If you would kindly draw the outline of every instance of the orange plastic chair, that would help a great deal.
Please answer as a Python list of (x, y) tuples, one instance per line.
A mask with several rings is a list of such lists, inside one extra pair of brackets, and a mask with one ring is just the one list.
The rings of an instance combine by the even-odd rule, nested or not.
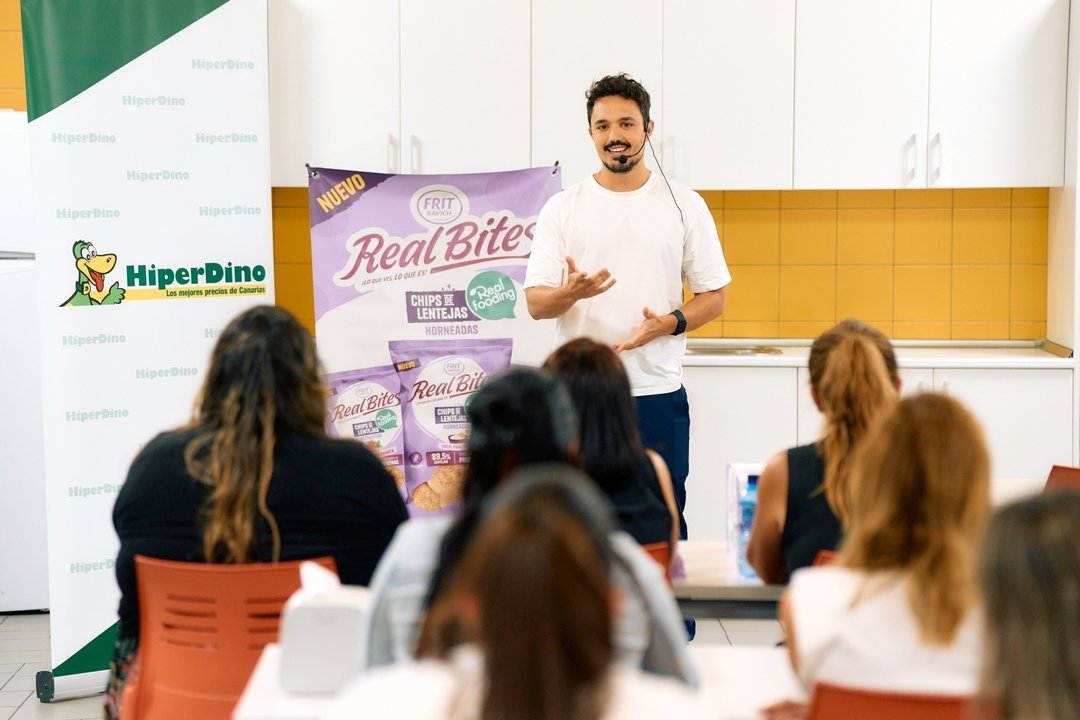
[(665, 578), (670, 586), (671, 582), (671, 556), (670, 543), (666, 542), (658, 542), (640, 546), (658, 564), (663, 568)]
[[(280, 616), (285, 601), (300, 586), (299, 561), (249, 564), (214, 564), (177, 562), (136, 555), (135, 562), (140, 614), (140, 638), (137, 668), (122, 695), (121, 720), (229, 719), (265, 645), (277, 641)], [(334, 560), (326, 556), (313, 561), (336, 572)]]
[(836, 558), (838, 554), (836, 551), (821, 549), (817, 554), (813, 562), (813, 566), (815, 567), (832, 564)]
[(1069, 466), (1057, 465), (1053, 465), (1045, 484), (1044, 490), (1064, 489), (1080, 490), (1080, 468)]
[(814, 687), (808, 720), (967, 720), (971, 718), (971, 698), (960, 696), (947, 696), (860, 690), (818, 682)]

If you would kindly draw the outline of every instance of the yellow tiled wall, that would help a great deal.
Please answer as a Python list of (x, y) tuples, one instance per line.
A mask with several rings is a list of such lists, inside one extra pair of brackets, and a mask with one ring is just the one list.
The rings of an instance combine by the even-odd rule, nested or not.
[(0, 109), (26, 110), (26, 98), (24, 72), (24, 67), (19, 0), (0, 0)]
[(306, 188), (282, 188), (272, 188), (275, 285), (276, 304), (289, 310), (314, 334), (315, 320), (309, 211)]
[(1046, 188), (970, 190), (703, 192), (716, 222), (733, 280), (724, 317), (690, 334), (700, 337), (811, 338), (849, 315), (870, 322), (893, 338), (965, 339), (1029, 339), (1046, 337), (1046, 305), (1048, 192)]

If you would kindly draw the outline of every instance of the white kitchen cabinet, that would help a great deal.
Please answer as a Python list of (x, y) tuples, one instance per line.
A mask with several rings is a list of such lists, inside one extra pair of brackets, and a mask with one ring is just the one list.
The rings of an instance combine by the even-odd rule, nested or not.
[(1064, 176), (1065, 100), (1069, 0), (907, 0), (797, 0), (794, 188), (1028, 187), (1062, 185)]
[(688, 366), (684, 368), (683, 382), (688, 394), (691, 420), (690, 473), (687, 483), (687, 505), (685, 513), (690, 537), (696, 540), (726, 540), (727, 527), (726, 470), (731, 462), (764, 463), (776, 453), (796, 443), (797, 369), (793, 367), (740, 367), (724, 368)]
[[(660, 0), (626, 0), (615, 6), (602, 3), (584, 3), (574, 0), (546, 0), (532, 4), (532, 163), (537, 166), (560, 163), (563, 187), (568, 187), (597, 171), (600, 162), (588, 132), (585, 93), (594, 81), (606, 75), (625, 72), (642, 83), (650, 95), (659, 132), (652, 139), (658, 154), (663, 124), (657, 113), (663, 105), (661, 70), (663, 6)], [(643, 151), (648, 166), (655, 166), (647, 146)]]
[(530, 166), (530, 0), (456, 0), (452, 2), (431, 2), (427, 0), (401, 0), (401, 172), (430, 174), (441, 173), (485, 172), (526, 168)]
[(928, 143), (928, 184), (932, 187), (1038, 187), (1064, 184), (1065, 102), (1069, 13), (1069, 0), (940, 0), (933, 3), (931, 26)]
[[(956, 397), (972, 412), (982, 425), (991, 451), (993, 477), (997, 479), (1044, 479), (1052, 464), (1072, 465), (1072, 436), (1074, 432), (1072, 410), (1072, 371), (1067, 369), (975, 368), (901, 368), (902, 389), (904, 396), (925, 391), (937, 391)], [(799, 367), (798, 444), (813, 442), (820, 434), (822, 416), (813, 404), (809, 391), (809, 370)]]
[(1071, 465), (1073, 426), (1072, 399), (1072, 371), (1065, 369), (1002, 369), (940, 368), (934, 370), (935, 386), (939, 391), (955, 397), (965, 404), (982, 424), (991, 451), (993, 476), (1000, 478), (1045, 478), (1053, 464)]
[(930, 0), (799, 0), (797, 7), (795, 63), (794, 148), (794, 187), (798, 189), (871, 188), (909, 188), (926, 186), (926, 132), (929, 47)]
[(398, 0), (270, 0), (268, 8), (271, 157), (271, 178), (273, 186), (307, 186), (306, 164), (381, 172), (399, 172), (400, 133)]
[(523, 168), (530, 166), (530, 3), (526, 0), (460, 0), (454, 3), (433, 3), (422, 0), (269, 0), (272, 183), (276, 186), (306, 186), (304, 164), (391, 173), (446, 173), (491, 171)]
[(658, 133), (663, 139), (663, 162), (668, 175), (691, 187), (702, 189), (788, 189), (792, 188), (793, 116), (795, 73), (795, 0), (667, 0), (664, 4), (663, 29), (663, 68), (664, 106)]

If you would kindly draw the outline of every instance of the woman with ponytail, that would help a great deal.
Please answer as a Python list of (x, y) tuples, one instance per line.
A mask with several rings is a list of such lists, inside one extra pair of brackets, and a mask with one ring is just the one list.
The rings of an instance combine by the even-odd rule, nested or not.
[(874, 419), (896, 403), (900, 382), (895, 354), (889, 341), (879, 330), (853, 319), (846, 319), (821, 335), (812, 344), (809, 359), (811, 396), (826, 420), (819, 441), (779, 453), (767, 464), (758, 481), (756, 511), (746, 557), (764, 583), (785, 584), (795, 570), (811, 565), (820, 551), (837, 549), (850, 511), (851, 457)]
[[(612, 575), (619, 556), (611, 541), (615, 528), (611, 507), (586, 475), (564, 464), (540, 464), (514, 471), (482, 504), (475, 528), (428, 616), (419, 660), (379, 669), (360, 679), (323, 718), (330, 720), (364, 717), (391, 717), (401, 720), (646, 720), (665, 716), (689, 720), (708, 717), (698, 699), (685, 685), (617, 664), (612, 638), (621, 592)], [(447, 643), (429, 627), (450, 621), (458, 630), (456, 643)]]
[(408, 517), (393, 479), (369, 450), (360, 443), (329, 438), (324, 428), (326, 395), (312, 338), (293, 316), (278, 307), (262, 306), (248, 310), (227, 324), (214, 349), (192, 421), (185, 427), (156, 436), (136, 456), (114, 505), (113, 522), (121, 544), (115, 568), (121, 594), (118, 631), (106, 707), (109, 716), (117, 716), (120, 691), (137, 652), (139, 623), (134, 560), (135, 554), (170, 560), (223, 563), (273, 562), (332, 555), (343, 583), (365, 585), (398, 526)]
[(975, 552), (989, 515), (989, 455), (979, 424), (959, 402), (944, 395), (922, 394), (904, 400), (872, 429), (853, 461), (849, 527), (835, 563), (796, 572), (781, 602), (780, 612), (793, 665), (808, 689), (818, 682), (883, 691), (972, 696), (977, 688), (982, 642), (980, 613), (976, 612), (977, 596)]

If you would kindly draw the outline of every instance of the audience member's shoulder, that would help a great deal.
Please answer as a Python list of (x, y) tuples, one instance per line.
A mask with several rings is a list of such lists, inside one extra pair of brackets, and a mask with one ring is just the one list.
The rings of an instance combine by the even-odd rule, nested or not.
[(379, 460), (365, 445), (360, 442), (353, 440), (297, 434), (290, 434), (286, 437), (281, 438), (281, 442), (301, 452), (320, 456), (326, 460), (352, 464), (369, 465), (373, 467), (381, 467)]
[(342, 692), (339, 698), (323, 716), (324, 720), (353, 720), (359, 717), (394, 717), (403, 720), (435, 718), (444, 716), (456, 690), (456, 678), (446, 663), (432, 660), (422, 660), (374, 669), (357, 679)]
[(178, 453), (182, 455), (188, 444), (196, 432), (190, 428), (181, 428), (160, 433), (142, 447), (137, 456), (137, 460), (149, 460), (172, 456)]

